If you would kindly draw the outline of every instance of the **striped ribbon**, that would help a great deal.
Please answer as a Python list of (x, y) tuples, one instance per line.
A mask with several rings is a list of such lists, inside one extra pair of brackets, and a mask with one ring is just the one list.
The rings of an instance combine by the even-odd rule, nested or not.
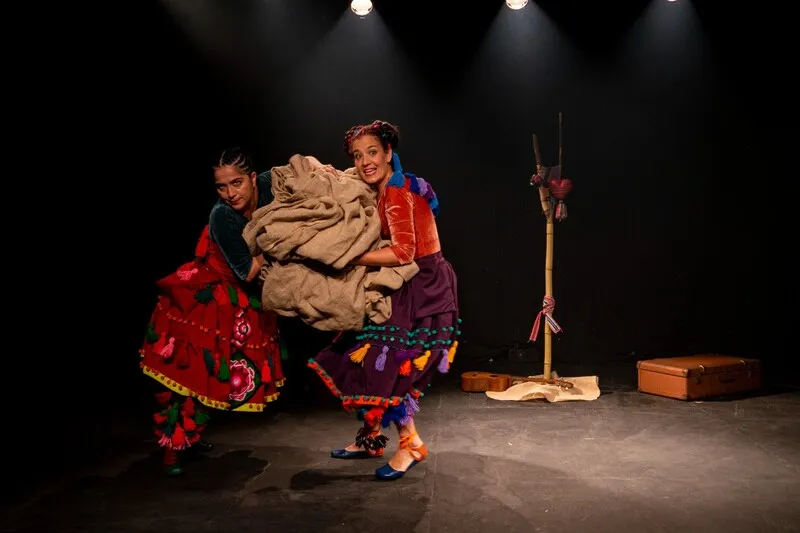
[(552, 332), (557, 334), (563, 331), (560, 326), (553, 317), (555, 306), (555, 301), (553, 297), (548, 296), (544, 296), (542, 310), (538, 313), (529, 337), (529, 341), (536, 341), (540, 328), (541, 318), (543, 315)]

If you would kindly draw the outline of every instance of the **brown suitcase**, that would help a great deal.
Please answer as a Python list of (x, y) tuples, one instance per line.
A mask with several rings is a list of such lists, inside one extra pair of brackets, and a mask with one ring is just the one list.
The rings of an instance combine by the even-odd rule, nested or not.
[(683, 400), (694, 400), (754, 391), (761, 388), (761, 366), (759, 360), (742, 358), (715, 354), (700, 354), (690, 356), (637, 361), (639, 392)]

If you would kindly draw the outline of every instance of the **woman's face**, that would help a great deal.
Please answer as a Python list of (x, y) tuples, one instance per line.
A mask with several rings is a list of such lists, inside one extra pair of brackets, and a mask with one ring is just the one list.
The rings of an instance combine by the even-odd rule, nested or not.
[(224, 166), (214, 169), (215, 185), (215, 189), (220, 198), (238, 212), (244, 211), (251, 205), (255, 195), (255, 186), (257, 174), (253, 172), (249, 175), (245, 173), (239, 168), (235, 166)]
[(392, 149), (384, 150), (379, 140), (375, 135), (368, 134), (359, 137), (353, 141), (352, 146), (353, 160), (358, 173), (362, 180), (371, 185), (382, 185), (391, 175), (393, 171), (390, 163), (392, 159)]

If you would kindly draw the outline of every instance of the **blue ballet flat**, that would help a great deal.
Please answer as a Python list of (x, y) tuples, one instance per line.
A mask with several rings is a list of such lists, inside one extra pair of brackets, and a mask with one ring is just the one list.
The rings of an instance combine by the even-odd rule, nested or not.
[(421, 461), (413, 460), (409, 467), (404, 471), (395, 470), (388, 463), (376, 469), (375, 473), (377, 480), (388, 481), (393, 481), (401, 478), (412, 468)]
[(410, 470), (419, 463), (426, 459), (428, 452), (426, 445), (422, 444), (417, 447), (412, 447), (410, 443), (417, 433), (400, 439), (399, 449), (404, 449), (408, 451), (413, 459), (411, 463), (405, 471), (396, 470), (387, 463), (375, 470), (376, 479), (384, 481), (393, 481), (401, 478)]
[(364, 459), (373, 457), (365, 450), (351, 451), (344, 449), (335, 449), (331, 451), (331, 457), (338, 459)]

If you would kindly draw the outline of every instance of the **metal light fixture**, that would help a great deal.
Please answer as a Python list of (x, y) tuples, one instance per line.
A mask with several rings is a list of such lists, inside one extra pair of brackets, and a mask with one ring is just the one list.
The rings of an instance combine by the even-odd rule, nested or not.
[(528, 1), (529, 0), (506, 0), (506, 5), (510, 8), (514, 10), (518, 10), (521, 9), (527, 5)]
[(357, 15), (361, 16), (365, 16), (369, 14), (373, 9), (373, 5), (371, 0), (352, 0), (350, 6), (352, 11)]

